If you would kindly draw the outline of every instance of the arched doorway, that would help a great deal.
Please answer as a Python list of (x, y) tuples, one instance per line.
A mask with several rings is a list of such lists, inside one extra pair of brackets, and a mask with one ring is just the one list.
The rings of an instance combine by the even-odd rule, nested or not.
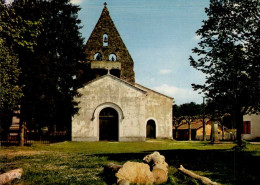
[(118, 141), (118, 114), (116, 110), (108, 107), (109, 108), (105, 108), (102, 110), (101, 111), (99, 115), (99, 140), (102, 141), (106, 140), (107, 141)]
[(155, 139), (156, 137), (156, 128), (155, 121), (153, 120), (148, 120), (146, 127), (146, 138), (150, 138)]

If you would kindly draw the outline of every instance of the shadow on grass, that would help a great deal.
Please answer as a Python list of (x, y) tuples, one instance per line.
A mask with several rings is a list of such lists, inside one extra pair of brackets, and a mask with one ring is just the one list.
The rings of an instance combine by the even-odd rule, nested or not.
[[(254, 156), (252, 152), (225, 150), (195, 150), (185, 149), (181, 150), (180, 149), (176, 150), (159, 150), (160, 153), (165, 156), (167, 164), (175, 169), (178, 168), (181, 164), (186, 168), (206, 177), (210, 178), (212, 180), (222, 184), (234, 184), (238, 185), (253, 184), (260, 184), (259, 168), (260, 160), (260, 156)], [(137, 161), (141, 162), (144, 156), (153, 152), (154, 151), (148, 151), (141, 153), (132, 153), (110, 154), (100, 154), (94, 156), (107, 157), (108, 161), (113, 161), (117, 162), (121, 164), (126, 161)], [(179, 172), (176, 170), (174, 170), (173, 176), (180, 176)]]

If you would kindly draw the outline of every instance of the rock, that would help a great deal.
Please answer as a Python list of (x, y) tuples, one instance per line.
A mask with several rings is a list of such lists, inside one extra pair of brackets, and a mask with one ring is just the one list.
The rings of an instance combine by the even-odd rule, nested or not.
[(132, 162), (126, 162), (123, 166), (123, 167), (119, 169), (119, 170), (116, 174), (117, 179), (118, 177), (118, 183), (124, 182), (125, 185), (127, 182), (139, 184), (153, 184), (154, 180), (154, 178), (153, 174), (150, 170), (150, 166), (146, 164), (142, 163)]

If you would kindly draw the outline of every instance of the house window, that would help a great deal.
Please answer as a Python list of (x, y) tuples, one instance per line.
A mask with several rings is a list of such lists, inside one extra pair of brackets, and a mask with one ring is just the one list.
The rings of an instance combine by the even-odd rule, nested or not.
[(94, 56), (94, 60), (98, 61), (102, 61), (102, 57), (101, 53), (96, 53)]
[(109, 35), (105, 34), (103, 36), (103, 46), (108, 46), (108, 36)]
[(251, 125), (251, 122), (249, 121), (244, 121), (243, 124), (243, 134), (251, 134), (251, 128), (250, 130)]
[(109, 57), (109, 61), (116, 61), (117, 59), (116, 55), (114, 54), (110, 54)]

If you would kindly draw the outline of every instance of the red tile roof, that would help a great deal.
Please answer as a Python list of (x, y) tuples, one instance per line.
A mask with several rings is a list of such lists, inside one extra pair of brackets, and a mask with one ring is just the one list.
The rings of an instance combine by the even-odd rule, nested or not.
[[(201, 120), (197, 120), (193, 122), (191, 122), (191, 129), (198, 129), (202, 127), (203, 125), (202, 121)], [(185, 122), (182, 124), (178, 127), (177, 126), (177, 130), (184, 130), (189, 129), (189, 127), (188, 123)], [(206, 124), (211, 124), (211, 121), (207, 120), (205, 120)], [(175, 127), (172, 128), (175, 129)]]

